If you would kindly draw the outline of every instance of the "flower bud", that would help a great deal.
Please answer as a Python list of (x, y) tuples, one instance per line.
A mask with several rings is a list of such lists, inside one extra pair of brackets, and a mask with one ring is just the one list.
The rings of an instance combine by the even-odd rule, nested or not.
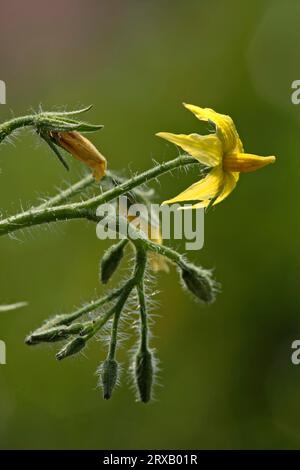
[(153, 360), (151, 352), (147, 350), (143, 351), (140, 350), (137, 354), (135, 360), (135, 378), (138, 390), (140, 400), (144, 403), (150, 402), (152, 394), (153, 374)]
[(122, 260), (124, 253), (124, 247), (127, 242), (127, 239), (125, 239), (110, 247), (104, 254), (101, 261), (100, 266), (100, 279), (103, 284), (106, 284), (114, 273), (118, 267), (121, 260)]
[(82, 330), (83, 326), (81, 323), (75, 323), (67, 327), (64, 325), (47, 329), (40, 329), (32, 333), (24, 340), (27, 345), (33, 345), (37, 344), (41, 342), (53, 342), (60, 341), (64, 339), (68, 338), (69, 335), (78, 333)]
[(210, 272), (192, 265), (185, 264), (181, 269), (181, 276), (184, 284), (188, 290), (192, 293), (201, 301), (207, 303), (213, 302), (215, 298), (215, 292), (216, 290), (214, 281), (212, 280)]
[(105, 173), (107, 165), (105, 158), (89, 140), (80, 133), (76, 131), (71, 131), (69, 132), (51, 132), (50, 135), (54, 142), (61, 147), (71, 154), (75, 158), (81, 161), (91, 168), (93, 172), (93, 175), (96, 181), (101, 180)]
[(106, 359), (102, 365), (100, 369), (100, 377), (103, 390), (103, 398), (107, 400), (111, 398), (113, 390), (117, 382), (118, 376), (118, 363), (113, 359)]
[(77, 353), (84, 348), (86, 344), (86, 340), (83, 337), (79, 336), (69, 342), (56, 354), (56, 359), (61, 360), (69, 356), (73, 355)]

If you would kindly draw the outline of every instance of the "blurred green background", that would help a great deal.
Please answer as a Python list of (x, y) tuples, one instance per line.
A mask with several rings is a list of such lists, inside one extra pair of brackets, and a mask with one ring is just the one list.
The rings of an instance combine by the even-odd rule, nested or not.
[[(159, 307), (152, 345), (157, 348), (161, 366), (155, 402), (147, 406), (136, 403), (126, 379), (128, 360), (125, 346), (120, 355), (124, 369), (122, 383), (110, 402), (103, 401), (94, 372), (106, 353), (100, 342), (93, 342), (85, 356), (56, 363), (54, 347), (29, 348), (24, 345), (25, 335), (54, 313), (67, 312), (101, 292), (98, 282), (98, 264), (105, 245), (96, 238), (94, 226), (81, 221), (33, 229), (1, 240), (0, 299), (2, 303), (26, 300), (31, 304), (28, 308), (0, 316), (0, 337), (7, 343), (7, 365), (0, 366), (0, 447), (12, 449), (67, 449), (259, 448), (300, 448), (300, 368), (291, 364), (291, 342), (300, 338), (299, 176), (300, 172), (299, 141), (300, 108), (291, 103), (291, 82), (300, 78), (300, 37), (298, 31), (300, 5), (297, 0), (240, 2), (236, 1), (82, 1), (74, 0), (13, 2), (1, 4), (1, 79), (7, 83), (7, 106), (0, 106), (1, 120), (26, 113), (40, 105), (45, 109), (95, 104), (88, 119), (105, 124), (105, 129), (92, 138), (107, 158), (111, 169), (136, 172), (151, 167), (153, 158), (160, 161), (175, 157), (178, 149), (153, 136), (157, 131), (198, 132), (201, 124), (181, 106), (182, 101), (210, 107), (233, 116), (247, 152), (278, 156), (277, 163), (256, 173), (242, 176), (237, 188), (230, 197), (206, 216), (205, 245), (202, 251), (188, 255), (206, 267), (213, 267), (223, 290), (214, 305), (207, 307), (198, 305), (181, 289), (176, 272), (158, 275)], [(82, 172), (82, 166), (72, 161), (72, 171), (68, 175), (46, 148), (27, 130), (13, 139), (14, 145), (2, 145), (0, 151), (0, 194), (2, 215), (15, 212), (44, 195), (52, 194), (63, 181), (76, 181)], [(195, 175), (178, 172), (164, 177), (155, 186), (159, 201), (173, 196), (195, 180)]]

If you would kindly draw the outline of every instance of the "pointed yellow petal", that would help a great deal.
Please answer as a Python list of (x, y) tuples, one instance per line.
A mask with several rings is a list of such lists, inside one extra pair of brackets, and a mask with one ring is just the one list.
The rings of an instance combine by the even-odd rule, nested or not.
[(234, 124), (230, 116), (217, 113), (213, 109), (207, 108), (201, 108), (197, 106), (189, 104), (183, 103), (185, 107), (189, 110), (200, 120), (208, 122), (212, 122), (216, 127), (216, 131), (223, 144), (224, 152), (226, 153), (232, 151), (236, 148), (240, 153), (243, 149), (242, 144)]
[[(215, 205), (219, 203), (225, 199), (234, 189), (239, 178), (239, 173), (225, 173), (224, 176), (224, 182), (223, 189), (220, 195), (216, 199), (213, 203), (213, 205)], [(192, 208), (203, 208), (207, 207), (210, 201), (211, 200), (207, 200), (193, 205)]]
[(174, 134), (165, 132), (161, 132), (156, 134), (156, 135), (169, 141), (179, 146), (190, 155), (194, 157), (201, 163), (208, 166), (215, 166), (219, 164), (221, 160), (222, 150), (222, 145), (218, 137), (215, 135), (202, 136), (197, 134), (192, 134), (188, 135), (182, 134)]
[(194, 184), (184, 191), (177, 196), (169, 200), (163, 202), (163, 204), (167, 204), (171, 203), (187, 201), (202, 201), (200, 200), (208, 201), (213, 198), (219, 193), (223, 190), (224, 182), (224, 173), (222, 167), (218, 166), (213, 169), (205, 178)]
[(223, 190), (219, 197), (218, 197), (214, 203), (214, 205), (219, 203), (225, 199), (234, 189), (236, 185), (239, 178), (239, 173), (225, 173), (224, 186)]
[(263, 157), (255, 155), (243, 153), (237, 153), (230, 155), (226, 156), (223, 161), (223, 166), (226, 171), (233, 172), (231, 171), (240, 172), (251, 172), (261, 168), (271, 163), (274, 163), (276, 159), (274, 156)]

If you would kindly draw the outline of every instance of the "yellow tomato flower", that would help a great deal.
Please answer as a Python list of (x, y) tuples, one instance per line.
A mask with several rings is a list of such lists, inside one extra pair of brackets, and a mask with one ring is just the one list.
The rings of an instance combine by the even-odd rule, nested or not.
[(227, 197), (234, 189), (239, 178), (239, 172), (249, 172), (254, 171), (276, 161), (274, 156), (264, 157), (244, 153), (243, 146), (232, 119), (226, 115), (220, 114), (209, 108), (202, 108), (189, 104), (183, 104), (188, 109), (200, 120), (213, 124), (216, 131), (212, 134), (202, 136), (194, 133), (189, 135), (161, 132), (156, 135), (165, 139), (179, 146), (190, 155), (206, 166), (212, 168), (205, 178), (194, 184), (174, 198), (164, 201), (163, 204), (179, 202), (200, 201), (191, 206), (194, 208), (201, 208), (206, 207), (212, 204), (217, 204)]

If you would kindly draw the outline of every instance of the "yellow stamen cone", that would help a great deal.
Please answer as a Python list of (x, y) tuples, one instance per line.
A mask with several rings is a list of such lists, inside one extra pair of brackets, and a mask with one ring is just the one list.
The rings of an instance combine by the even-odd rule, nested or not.
[(223, 167), (225, 171), (234, 172), (252, 172), (264, 167), (265, 166), (275, 162), (276, 158), (274, 156), (262, 157), (250, 154), (242, 153), (238, 153), (232, 155), (226, 156), (223, 160)]

